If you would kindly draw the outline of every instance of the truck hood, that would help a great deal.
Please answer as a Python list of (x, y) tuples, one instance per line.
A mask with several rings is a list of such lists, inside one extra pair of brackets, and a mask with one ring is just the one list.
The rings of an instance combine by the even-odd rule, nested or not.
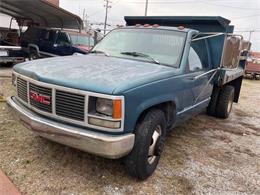
[(174, 75), (177, 69), (165, 66), (144, 62), (113, 57), (108, 57), (101, 54), (91, 54), (87, 55), (79, 56), (57, 57), (32, 61), (19, 64), (14, 67), (14, 71), (23, 75), (39, 81), (62, 86), (93, 92), (109, 94), (119, 94), (125, 91), (138, 86)]

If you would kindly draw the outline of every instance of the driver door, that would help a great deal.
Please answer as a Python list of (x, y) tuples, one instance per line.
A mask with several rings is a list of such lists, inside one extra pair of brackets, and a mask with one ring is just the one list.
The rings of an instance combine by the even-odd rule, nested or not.
[[(208, 53), (206, 48), (206, 44), (202, 44), (207, 41), (206, 40), (202, 40), (201, 39), (202, 43), (195, 42), (192, 42), (190, 49), (188, 60), (186, 79), (190, 86), (192, 97), (191, 96), (192, 102), (191, 111), (193, 112), (195, 110), (200, 111), (200, 109), (206, 105), (210, 99), (211, 94), (213, 87), (212, 83), (210, 82), (212, 75), (214, 72), (211, 71), (211, 67), (210, 63), (208, 59)], [(202, 45), (205, 49), (201, 49)]]

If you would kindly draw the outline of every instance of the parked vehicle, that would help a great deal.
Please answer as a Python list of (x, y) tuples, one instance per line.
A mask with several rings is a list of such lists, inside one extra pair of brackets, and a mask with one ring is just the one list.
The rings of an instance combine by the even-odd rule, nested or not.
[[(1, 51), (0, 62), (6, 62), (13, 61), (17, 56), (26, 58), (30, 57), (32, 59), (40, 57), (62, 55), (71, 55), (75, 53), (87, 53), (87, 52), (93, 44), (93, 40), (80, 33), (69, 32), (60, 30), (52, 31), (49, 29), (72, 29), (79, 32), (83, 29), (83, 22), (80, 17), (71, 13), (44, 0), (28, 0), (24, 1), (18, 0), (1, 0), (0, 7), (0, 12), (11, 17), (10, 28), (13, 20), (16, 20), (19, 27), (19, 37), (12, 31), (6, 36), (5, 45), (9, 45), (10, 42), (15, 42), (20, 44), (20, 37), (23, 31), (23, 27), (29, 27), (23, 37), (22, 35), (23, 42), (22, 49), (9, 51), (10, 47), (7, 49), (2, 46)], [(32, 9), (32, 7), (37, 7), (37, 9)], [(6, 56), (6, 54), (11, 55), (15, 56)], [(15, 49), (18, 49), (16, 44)], [(42, 37), (38, 36), (42, 35)]]
[(21, 45), (24, 50), (29, 54), (30, 59), (34, 59), (44, 57), (63, 56), (72, 55), (76, 53), (85, 54), (94, 46), (94, 38), (89, 35), (73, 31), (69, 31), (54, 29), (48, 29), (40, 27), (32, 27), (34, 26), (28, 28), (26, 32), (22, 35), (21, 40)]
[(258, 52), (253, 52), (249, 55), (251, 56), (250, 58), (251, 60), (247, 62), (245, 72), (246, 77), (248, 75), (249, 75), (254, 79), (256, 79), (259, 75), (260, 77), (260, 53)]
[[(17, 90), (17, 96), (8, 98), (8, 103), (18, 114), (22, 122), (37, 134), (48, 139), (91, 153), (108, 158), (116, 159), (123, 157), (130, 174), (140, 179), (145, 179), (153, 173), (158, 163), (163, 150), (167, 131), (206, 109), (209, 115), (221, 118), (228, 118), (232, 109), (233, 102), (238, 103), (245, 63), (245, 59), (240, 58), (235, 67), (232, 62), (231, 67), (222, 61), (222, 56), (226, 52), (224, 47), (227, 37), (242, 37), (230, 34), (233, 30), (229, 20), (219, 17), (168, 17), (125, 17), (128, 26), (113, 30), (86, 55), (78, 56), (60, 57), (23, 63), (15, 66), (13, 74), (13, 82)], [(234, 51), (230, 58), (238, 59), (240, 54)]]

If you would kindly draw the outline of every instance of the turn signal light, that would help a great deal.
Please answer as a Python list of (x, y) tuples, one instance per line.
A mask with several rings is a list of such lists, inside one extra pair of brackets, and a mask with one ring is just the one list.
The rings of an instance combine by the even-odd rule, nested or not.
[(114, 106), (113, 113), (113, 118), (116, 119), (121, 119), (122, 115), (122, 104), (121, 100), (114, 100), (113, 103), (113, 108)]

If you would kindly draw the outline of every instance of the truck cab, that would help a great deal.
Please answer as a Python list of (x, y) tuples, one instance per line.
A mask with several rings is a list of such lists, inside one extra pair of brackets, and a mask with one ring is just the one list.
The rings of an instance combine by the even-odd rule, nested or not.
[(223, 60), (226, 53), (225, 47), (228, 36), (241, 40), (241, 36), (231, 34), (233, 27), (229, 26), (230, 21), (220, 17), (125, 17), (127, 26), (113, 30), (86, 55), (51, 58), (47, 60), (37, 60), (20, 64), (14, 67), (13, 82), (17, 92), (16, 96), (8, 98), (8, 103), (15, 109), (21, 120), (37, 134), (48, 139), (86, 151), (103, 157), (115, 159), (124, 157), (126, 165), (131, 175), (141, 179), (146, 179), (155, 171), (164, 147), (166, 136), (169, 130), (206, 109), (209, 115), (225, 119), (229, 117), (234, 102), (238, 102), (247, 52), (234, 52), (230, 56), (232, 64), (228, 65), (229, 60)]

